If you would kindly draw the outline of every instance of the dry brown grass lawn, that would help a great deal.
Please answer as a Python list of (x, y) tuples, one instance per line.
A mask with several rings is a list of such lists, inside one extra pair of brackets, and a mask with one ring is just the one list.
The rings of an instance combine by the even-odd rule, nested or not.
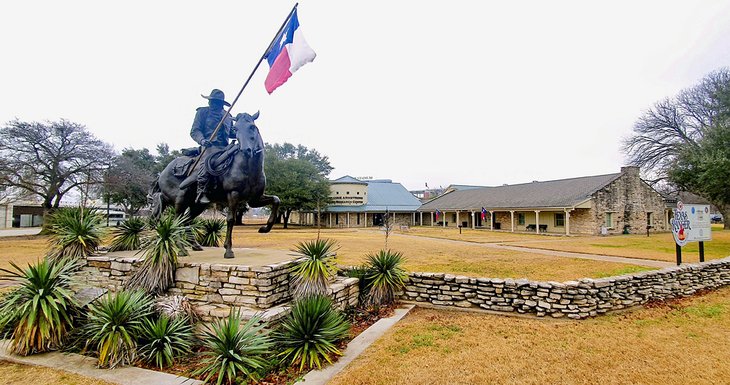
[[(603, 277), (647, 269), (640, 266), (588, 260), (545, 256), (534, 254), (488, 248), (475, 244), (457, 244), (427, 237), (402, 237), (394, 235), (390, 237), (388, 246), (392, 249), (403, 253), (406, 258), (405, 268), (409, 271), (432, 272), (441, 272), (478, 277), (527, 278), (535, 280), (548, 280), (563, 281), (586, 277)], [(322, 230), (322, 237), (334, 239), (339, 242), (338, 263), (345, 265), (357, 265), (364, 262), (366, 254), (375, 252), (384, 247), (384, 236), (381, 231), (346, 229), (337, 230)], [(298, 242), (317, 238), (315, 229), (274, 229), (270, 234), (258, 234), (255, 227), (246, 226), (234, 228), (234, 247), (253, 247), (292, 250)]]
[(3, 385), (101, 385), (114, 385), (105, 381), (84, 377), (71, 373), (59, 370), (48, 368), (23, 365), (0, 360), (0, 380)]
[(639, 310), (581, 321), (557, 321), (515, 318), (473, 313), (416, 309), (369, 348), (328, 385), (403, 384), (670, 384), (727, 384), (730, 380), (730, 287), (670, 305)]
[[(608, 255), (625, 257), (666, 261), (672, 262), (676, 261), (675, 250), (675, 244), (671, 233), (662, 233), (660, 234), (652, 234), (648, 237), (640, 235), (623, 235), (607, 236), (558, 238), (552, 239), (548, 238), (543, 241), (530, 240), (525, 242), (516, 241), (508, 244), (544, 249)], [(718, 229), (712, 232), (712, 240), (704, 243), (706, 261), (730, 256), (730, 231)], [(682, 248), (682, 256), (683, 262), (699, 262), (699, 242), (691, 242)]]
[(14, 262), (23, 268), (30, 263), (34, 263), (38, 260), (43, 258), (48, 250), (48, 239), (46, 236), (34, 235), (32, 236), (0, 237), (0, 268), (10, 268), (10, 261)]

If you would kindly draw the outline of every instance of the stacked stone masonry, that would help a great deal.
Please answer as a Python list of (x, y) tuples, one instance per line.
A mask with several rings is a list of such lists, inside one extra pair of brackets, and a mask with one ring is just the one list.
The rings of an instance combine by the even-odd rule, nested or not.
[(496, 312), (530, 314), (545, 317), (582, 319), (604, 313), (644, 304), (650, 301), (662, 300), (691, 295), (700, 290), (711, 289), (730, 284), (730, 256), (723, 259), (697, 264), (691, 264), (632, 274), (599, 279), (583, 279), (579, 281), (557, 282), (541, 282), (524, 279), (505, 279), (473, 278), (440, 273), (411, 273), (406, 287), (401, 296), (402, 300), (428, 303), (447, 307), (470, 308), (480, 308)]
[[(279, 318), (282, 312), (281, 305), (286, 305), (292, 298), (289, 290), (290, 274), (297, 261), (287, 261), (282, 263), (260, 266), (253, 266), (180, 262), (176, 270), (174, 287), (168, 290), (168, 294), (185, 296), (190, 300), (199, 315), (204, 319), (228, 316), (231, 307), (241, 308), (246, 312), (263, 312), (273, 319)], [(105, 256), (93, 256), (87, 258), (87, 264), (73, 277), (77, 286), (88, 286), (105, 288), (113, 292), (122, 289), (130, 277), (140, 267), (139, 257), (116, 258)], [(339, 278), (330, 283), (329, 293), (338, 308), (357, 305), (359, 294), (358, 280), (354, 278)]]

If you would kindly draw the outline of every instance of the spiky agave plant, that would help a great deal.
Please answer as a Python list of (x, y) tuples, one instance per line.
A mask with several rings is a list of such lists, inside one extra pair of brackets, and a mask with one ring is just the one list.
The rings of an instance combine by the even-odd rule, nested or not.
[(141, 359), (148, 364), (152, 364), (161, 369), (172, 365), (176, 359), (190, 353), (193, 342), (193, 328), (187, 317), (171, 318), (163, 315), (155, 319), (147, 318), (143, 320), (139, 340), (139, 354)]
[(139, 217), (132, 217), (120, 223), (119, 226), (112, 231), (112, 239), (110, 247), (110, 251), (115, 251), (136, 250), (140, 249), (141, 243), (141, 237), (146, 225), (145, 220)]
[(77, 306), (70, 288), (70, 273), (78, 267), (78, 261), (59, 260), (56, 264), (45, 259), (23, 269), (11, 261), (14, 270), (0, 269), (2, 273), (1, 279), (11, 281), (17, 286), (0, 299), (0, 330), (6, 329), (11, 330), (11, 348), (14, 353), (21, 355), (27, 355), (55, 349), (61, 346), (72, 327), (73, 319), (73, 309)]
[(88, 256), (94, 252), (96, 247), (100, 245), (107, 230), (103, 226), (103, 216), (95, 210), (81, 207), (75, 208), (59, 208), (54, 213), (50, 214), (48, 219), (50, 223), (47, 228), (50, 235), (50, 243), (51, 249), (48, 254), (48, 258), (53, 261), (65, 258), (74, 259)]
[(285, 361), (293, 365), (298, 363), (301, 370), (306, 366), (310, 368), (320, 368), (325, 361), (332, 363), (331, 355), (342, 355), (336, 345), (338, 341), (347, 336), (350, 326), (344, 315), (333, 308), (332, 300), (328, 297), (323, 295), (311, 295), (295, 302), (290, 313), (284, 320), (275, 334), (275, 338), (284, 349), (278, 354)]
[(142, 240), (143, 260), (138, 270), (134, 272), (127, 284), (129, 288), (135, 289), (139, 288), (151, 294), (161, 294), (174, 284), (174, 275), (179, 256), (189, 244), (186, 233), (185, 218), (167, 214), (157, 222), (155, 230), (144, 236)]
[(194, 311), (188, 298), (181, 295), (168, 295), (160, 296), (155, 299), (155, 309), (158, 314), (174, 319), (181, 318), (185, 318), (192, 322), (197, 321), (197, 315)]
[(337, 242), (331, 239), (318, 239), (309, 241), (299, 242), (294, 251), (304, 256), (297, 264), (292, 272), (292, 293), (295, 298), (300, 298), (314, 294), (326, 294), (326, 292), (329, 280), (336, 274), (336, 263), (335, 259), (337, 247)]
[(142, 291), (121, 291), (114, 294), (110, 293), (90, 304), (86, 322), (81, 328), (81, 335), (86, 341), (85, 349), (95, 352), (98, 356), (98, 366), (111, 368), (132, 363), (137, 357), (137, 341), (141, 335), (145, 319), (153, 313), (152, 306), (152, 299)]
[(372, 305), (382, 305), (392, 303), (395, 298), (395, 292), (405, 287), (405, 281), (407, 278), (407, 273), (402, 267), (404, 260), (402, 253), (389, 250), (381, 250), (375, 254), (368, 254), (366, 264), (370, 271), (366, 278), (369, 281), (367, 289), (368, 293), (368, 303)]
[(204, 333), (203, 342), (207, 349), (201, 353), (203, 365), (191, 374), (195, 376), (203, 375), (205, 383), (211, 383), (214, 379), (216, 384), (234, 384), (239, 376), (244, 376), (256, 381), (257, 372), (266, 367), (268, 363), (265, 357), (273, 345), (268, 335), (261, 332), (264, 325), (259, 323), (260, 317), (253, 317), (241, 327), (241, 316), (232, 309), (228, 318), (215, 321)]
[(222, 238), (221, 233), (226, 227), (226, 221), (221, 218), (211, 218), (209, 219), (201, 219), (199, 223), (199, 231), (197, 235), (198, 242), (203, 246), (210, 247), (216, 247), (220, 246)]

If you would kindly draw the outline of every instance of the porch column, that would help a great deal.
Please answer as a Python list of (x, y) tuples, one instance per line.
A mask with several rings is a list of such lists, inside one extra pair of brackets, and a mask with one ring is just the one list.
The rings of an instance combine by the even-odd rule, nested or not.
[(419, 226), (423, 226), (423, 212), (418, 213), (420, 214), (420, 219)]
[(410, 226), (415, 226), (416, 219), (415, 221), (415, 219), (416, 215), (414, 211), (412, 214), (412, 225)]
[(430, 214), (431, 218), (431, 225), (432, 227), (435, 226), (434, 213), (435, 212), (431, 212)]
[(535, 228), (536, 226), (536, 233), (539, 234), (539, 215), (540, 211), (539, 210), (535, 210), (536, 218), (536, 223)]
[(333, 213), (329, 212), (329, 220), (328, 227), (330, 227), (331, 229), (332, 225), (332, 214)]
[(366, 213), (365, 211), (364, 216), (364, 227), (368, 227), (367, 211)]
[(511, 218), (511, 232), (513, 232), (515, 231), (514, 226), (514, 210), (512, 210), (511, 212), (510, 210)]
[(490, 230), (494, 231), (493, 226), (494, 221), (493, 214), (494, 216), (494, 211), (491, 210), (489, 211), (490, 215), (490, 219), (489, 217), (490, 223)]
[(346, 225), (349, 229), (350, 225), (350, 214), (351, 213), (347, 212), (346, 223)]
[(471, 217), (472, 229), (475, 229), (475, 212), (473, 211), (471, 211)]
[(394, 211), (392, 214), (392, 225), (395, 226), (396, 222), (396, 214)]
[(570, 226), (570, 210), (566, 209), (564, 209), (565, 213), (565, 235), (570, 235), (569, 224)]
[(460, 224), (460, 211), (457, 210), (456, 213), (456, 217), (455, 224), (457, 228)]
[(442, 222), (442, 227), (446, 228), (446, 222), (447, 222), (446, 220), (447, 218), (445, 210), (443, 213), (442, 211), (442, 217), (443, 215)]

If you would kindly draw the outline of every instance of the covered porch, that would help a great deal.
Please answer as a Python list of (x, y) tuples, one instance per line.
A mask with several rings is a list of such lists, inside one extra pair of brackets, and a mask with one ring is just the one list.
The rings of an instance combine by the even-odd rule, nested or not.
[(481, 208), (462, 210), (448, 210), (419, 211), (419, 224), (426, 226), (457, 227), (477, 229), (485, 229), (494, 231), (525, 232), (540, 234), (552, 234), (571, 235), (571, 228), (576, 228), (575, 224), (571, 224), (571, 217), (581, 217), (588, 214), (589, 209), (584, 209), (572, 207), (564, 207), (560, 208), (521, 208), (517, 209), (491, 208), (485, 208), (484, 214)]

